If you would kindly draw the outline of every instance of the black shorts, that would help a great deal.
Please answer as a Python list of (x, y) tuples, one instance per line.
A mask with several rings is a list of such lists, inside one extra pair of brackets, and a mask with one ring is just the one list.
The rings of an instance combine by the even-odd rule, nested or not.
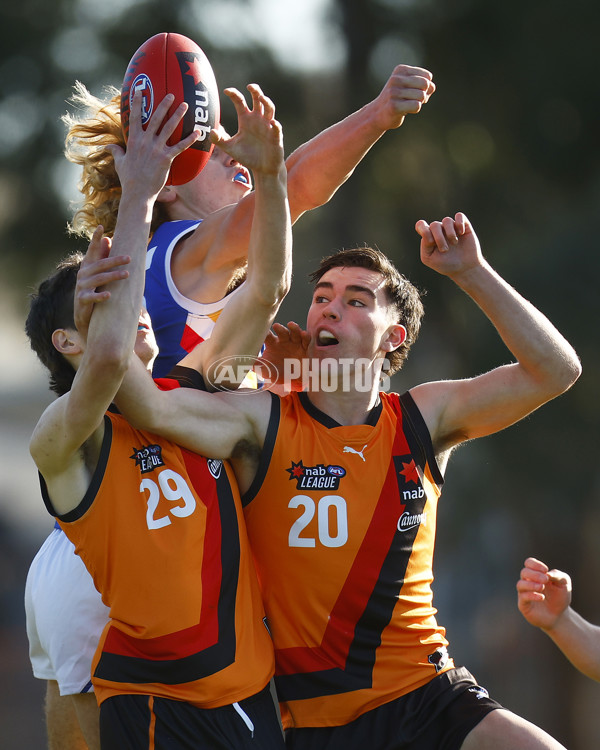
[(310, 728), (293, 729), (286, 732), (286, 750), (426, 750), (459, 750), (468, 733), (492, 710), (503, 707), (490, 698), (486, 690), (480, 687), (467, 669), (461, 667), (452, 669), (436, 677), (417, 690), (367, 712), (348, 724), (336, 727)]
[(214, 750), (285, 750), (283, 735), (269, 685), (259, 693), (236, 703), (212, 709), (201, 709), (184, 702), (145, 695), (124, 694), (107, 699), (100, 705), (100, 740), (102, 750), (196, 750), (207, 748)]

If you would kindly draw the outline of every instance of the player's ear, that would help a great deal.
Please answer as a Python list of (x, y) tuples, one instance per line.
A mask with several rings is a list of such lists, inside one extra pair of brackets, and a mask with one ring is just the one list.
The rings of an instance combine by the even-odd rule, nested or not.
[(407, 334), (406, 328), (400, 324), (394, 324), (388, 328), (382, 340), (381, 345), (382, 350), (386, 352), (391, 352), (397, 349), (405, 341)]
[(52, 342), (56, 350), (63, 355), (72, 355), (81, 354), (83, 350), (79, 334), (76, 330), (70, 329), (56, 329), (52, 335)]

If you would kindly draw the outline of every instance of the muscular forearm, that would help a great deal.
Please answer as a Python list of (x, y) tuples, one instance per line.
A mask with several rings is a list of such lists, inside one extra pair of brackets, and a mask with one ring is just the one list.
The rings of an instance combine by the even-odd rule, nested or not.
[(492, 322), (508, 348), (518, 361), (521, 367), (535, 383), (537, 389), (546, 393), (548, 398), (558, 395), (568, 389), (580, 374), (580, 363), (575, 351), (549, 320), (505, 281), (485, 262), (451, 277), (475, 301)]
[(290, 288), (292, 263), (291, 258), (292, 241), (285, 169), (283, 165), (278, 175), (255, 175), (255, 207), (249, 245), (247, 283), (253, 286), (255, 302), (271, 307), (280, 304)]
[(352, 174), (355, 168), (386, 130), (377, 117), (377, 111), (372, 101), (361, 109), (323, 131), (294, 151), (287, 160), (290, 207), (293, 222), (304, 212), (327, 203), (337, 190)]
[(126, 366), (135, 342), (137, 323), (142, 305), (145, 271), (145, 251), (148, 239), (153, 201), (149, 200), (141, 191), (133, 190), (121, 198), (117, 223), (110, 252), (110, 256), (127, 254), (132, 258), (128, 268), (127, 284), (119, 280), (106, 286), (111, 295), (110, 304), (97, 306), (91, 318), (87, 339), (89, 352), (101, 358), (108, 356), (109, 352)]

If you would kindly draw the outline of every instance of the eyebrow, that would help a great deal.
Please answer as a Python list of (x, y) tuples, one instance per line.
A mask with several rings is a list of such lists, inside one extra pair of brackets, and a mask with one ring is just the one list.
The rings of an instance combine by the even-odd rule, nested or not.
[[(345, 287), (345, 291), (348, 292), (364, 293), (365, 294), (374, 300), (376, 299), (376, 295), (370, 288), (359, 285), (349, 285)], [(334, 285), (330, 282), (320, 281), (315, 285), (315, 293), (318, 289), (323, 288), (332, 289)]]

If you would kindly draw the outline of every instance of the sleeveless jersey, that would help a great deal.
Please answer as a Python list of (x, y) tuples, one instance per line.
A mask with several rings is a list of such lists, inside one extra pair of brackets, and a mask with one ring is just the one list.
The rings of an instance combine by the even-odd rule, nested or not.
[(443, 482), (425, 422), (410, 395), (384, 394), (365, 425), (342, 426), (314, 407), (304, 393), (275, 398), (263, 453), (255, 481), (242, 499), (248, 531), (275, 648), (276, 684), (285, 728), (346, 725), (364, 712), (411, 692), (454, 665), (448, 655), (444, 629), (436, 623), (431, 590), (437, 502)]
[(149, 313), (159, 350), (159, 354), (155, 362), (153, 371), (154, 377), (166, 377), (177, 363), (199, 343), (209, 338), (219, 315), (225, 305), (235, 295), (237, 288), (224, 298), (213, 303), (203, 304), (190, 299), (181, 294), (174, 283), (171, 273), (171, 261), (173, 252), (178, 242), (193, 232), (200, 224), (201, 220), (181, 220), (163, 223), (154, 233), (148, 246), (146, 262), (145, 305)]
[[(107, 412), (101, 456), (86, 495), (78, 507), (57, 520), (75, 546), (110, 611), (110, 619), (103, 632), (92, 665), (92, 680), (99, 704), (113, 695), (137, 693), (185, 701), (204, 709), (235, 703), (258, 692), (268, 683), (273, 673), (273, 652), (247, 538), (236, 482), (228, 465), (185, 450), (164, 438), (132, 428), (122, 416)], [(43, 478), (42, 493), (48, 510), (55, 515)]]

